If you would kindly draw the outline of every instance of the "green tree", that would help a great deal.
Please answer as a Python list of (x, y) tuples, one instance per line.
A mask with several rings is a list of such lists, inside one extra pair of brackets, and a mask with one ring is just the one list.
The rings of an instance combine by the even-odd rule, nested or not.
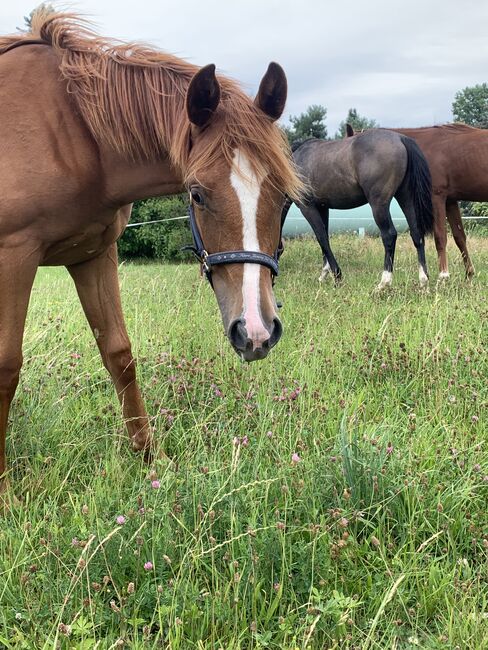
[[(459, 121), (478, 128), (488, 129), (488, 83), (483, 83), (471, 87), (467, 87), (462, 90), (457, 92), (452, 107), (453, 117), (455, 121)], [(485, 217), (488, 216), (488, 202), (475, 203), (471, 202), (461, 202), (461, 209), (464, 215)], [(487, 224), (483, 220), (479, 224)]]
[(486, 129), (488, 128), (488, 83), (483, 83), (471, 87), (467, 87), (456, 93), (452, 106), (454, 120), (476, 127)]
[(367, 129), (380, 127), (376, 120), (360, 116), (355, 108), (350, 108), (348, 112), (345, 120), (340, 123), (339, 128), (335, 135), (335, 139), (341, 139), (345, 137), (346, 133), (346, 125), (350, 124), (356, 133)]
[(307, 108), (306, 113), (302, 113), (298, 116), (291, 116), (290, 121), (293, 127), (283, 127), (290, 143), (299, 140), (303, 140), (309, 138), (319, 138), (323, 139), (327, 138), (327, 128), (325, 123), (325, 119), (327, 114), (327, 110), (324, 106), (318, 105), (312, 105)]
[(30, 12), (29, 16), (24, 16), (25, 28), (28, 30), (30, 30), (32, 26), (32, 22), (33, 16), (37, 13), (41, 11), (45, 12), (46, 14), (55, 13), (56, 11), (55, 7), (52, 4), (42, 3)]

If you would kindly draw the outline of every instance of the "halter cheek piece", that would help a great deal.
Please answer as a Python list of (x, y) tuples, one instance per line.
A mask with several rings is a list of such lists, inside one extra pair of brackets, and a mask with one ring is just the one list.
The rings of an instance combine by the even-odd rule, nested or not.
[(199, 262), (204, 273), (211, 286), (213, 287), (212, 278), (212, 268), (219, 265), (241, 263), (248, 263), (259, 264), (268, 268), (271, 270), (273, 281), (278, 274), (278, 261), (282, 251), (280, 236), (280, 244), (273, 257), (262, 252), (240, 250), (234, 251), (227, 251), (210, 254), (206, 251), (196, 220), (193, 206), (190, 202), (189, 209), (189, 217), (190, 227), (193, 239), (194, 246), (186, 246), (182, 249), (192, 252)]

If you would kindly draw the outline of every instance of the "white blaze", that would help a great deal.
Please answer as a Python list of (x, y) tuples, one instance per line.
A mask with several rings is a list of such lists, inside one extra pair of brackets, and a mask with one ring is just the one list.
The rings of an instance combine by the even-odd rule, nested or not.
[[(243, 235), (243, 249), (250, 251), (260, 251), (257, 230), (257, 211), (261, 187), (262, 179), (257, 177), (252, 168), (246, 155), (237, 149), (234, 154), (233, 165), (230, 178), (231, 184), (237, 195), (241, 207)], [(261, 264), (245, 263), (243, 267), (243, 283), (242, 288), (243, 308), (242, 317), (245, 321), (245, 326), (249, 337), (252, 341), (254, 349), (262, 346), (263, 342), (269, 339), (269, 333), (263, 322), (260, 310), (260, 282)]]

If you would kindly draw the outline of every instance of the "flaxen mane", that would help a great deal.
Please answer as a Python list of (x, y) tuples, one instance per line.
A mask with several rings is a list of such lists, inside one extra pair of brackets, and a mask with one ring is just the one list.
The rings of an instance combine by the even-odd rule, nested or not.
[(247, 153), (256, 173), (262, 175), (267, 174), (273, 184), (291, 197), (299, 197), (302, 187), (290, 160), (288, 146), (280, 129), (257, 108), (236, 82), (220, 75), (221, 99), (217, 112), (220, 126), (213, 141), (196, 156), (190, 149), (190, 125), (185, 108), (186, 90), (198, 67), (174, 56), (140, 44), (122, 43), (96, 35), (85, 20), (74, 14), (50, 12), (42, 7), (33, 15), (30, 33), (0, 38), (0, 52), (20, 40), (36, 38), (50, 45), (60, 57), (60, 70), (87, 126), (97, 141), (107, 143), (117, 151), (137, 159), (153, 159), (161, 157), (161, 152), (167, 152), (173, 164), (180, 170), (185, 181), (191, 178), (198, 178), (199, 171), (209, 166), (223, 154), (231, 165), (235, 147), (239, 147)]

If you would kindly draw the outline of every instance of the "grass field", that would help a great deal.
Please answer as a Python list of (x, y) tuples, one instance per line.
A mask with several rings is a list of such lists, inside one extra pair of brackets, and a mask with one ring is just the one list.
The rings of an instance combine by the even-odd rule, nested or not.
[(0, 528), (0, 648), (96, 648), (249, 649), (488, 648), (488, 354), (488, 239), (471, 238), (470, 244), (477, 275), (471, 285), (464, 280), (459, 257), (451, 242), (451, 281), (437, 288), (433, 243), (429, 241), (430, 292), (419, 292), (415, 252), (408, 238), (400, 237), (393, 289), (381, 296), (373, 293), (382, 269), (381, 241), (340, 236), (332, 241), (346, 279), (340, 288), (318, 282), (321, 255), (315, 241), (288, 242), (276, 288), (285, 334), (266, 361), (243, 366), (224, 337), (215, 299), (194, 265), (121, 265), (121, 283), (128, 328), (139, 364), (139, 378), (159, 441), (178, 464), (175, 470), (157, 464), (151, 469), (130, 452), (114, 392), (85, 322), (73, 286), (64, 269), (41, 269), (34, 287), (24, 345), (25, 365), (12, 412), (8, 447), (12, 482), (23, 505), (2, 516)]

